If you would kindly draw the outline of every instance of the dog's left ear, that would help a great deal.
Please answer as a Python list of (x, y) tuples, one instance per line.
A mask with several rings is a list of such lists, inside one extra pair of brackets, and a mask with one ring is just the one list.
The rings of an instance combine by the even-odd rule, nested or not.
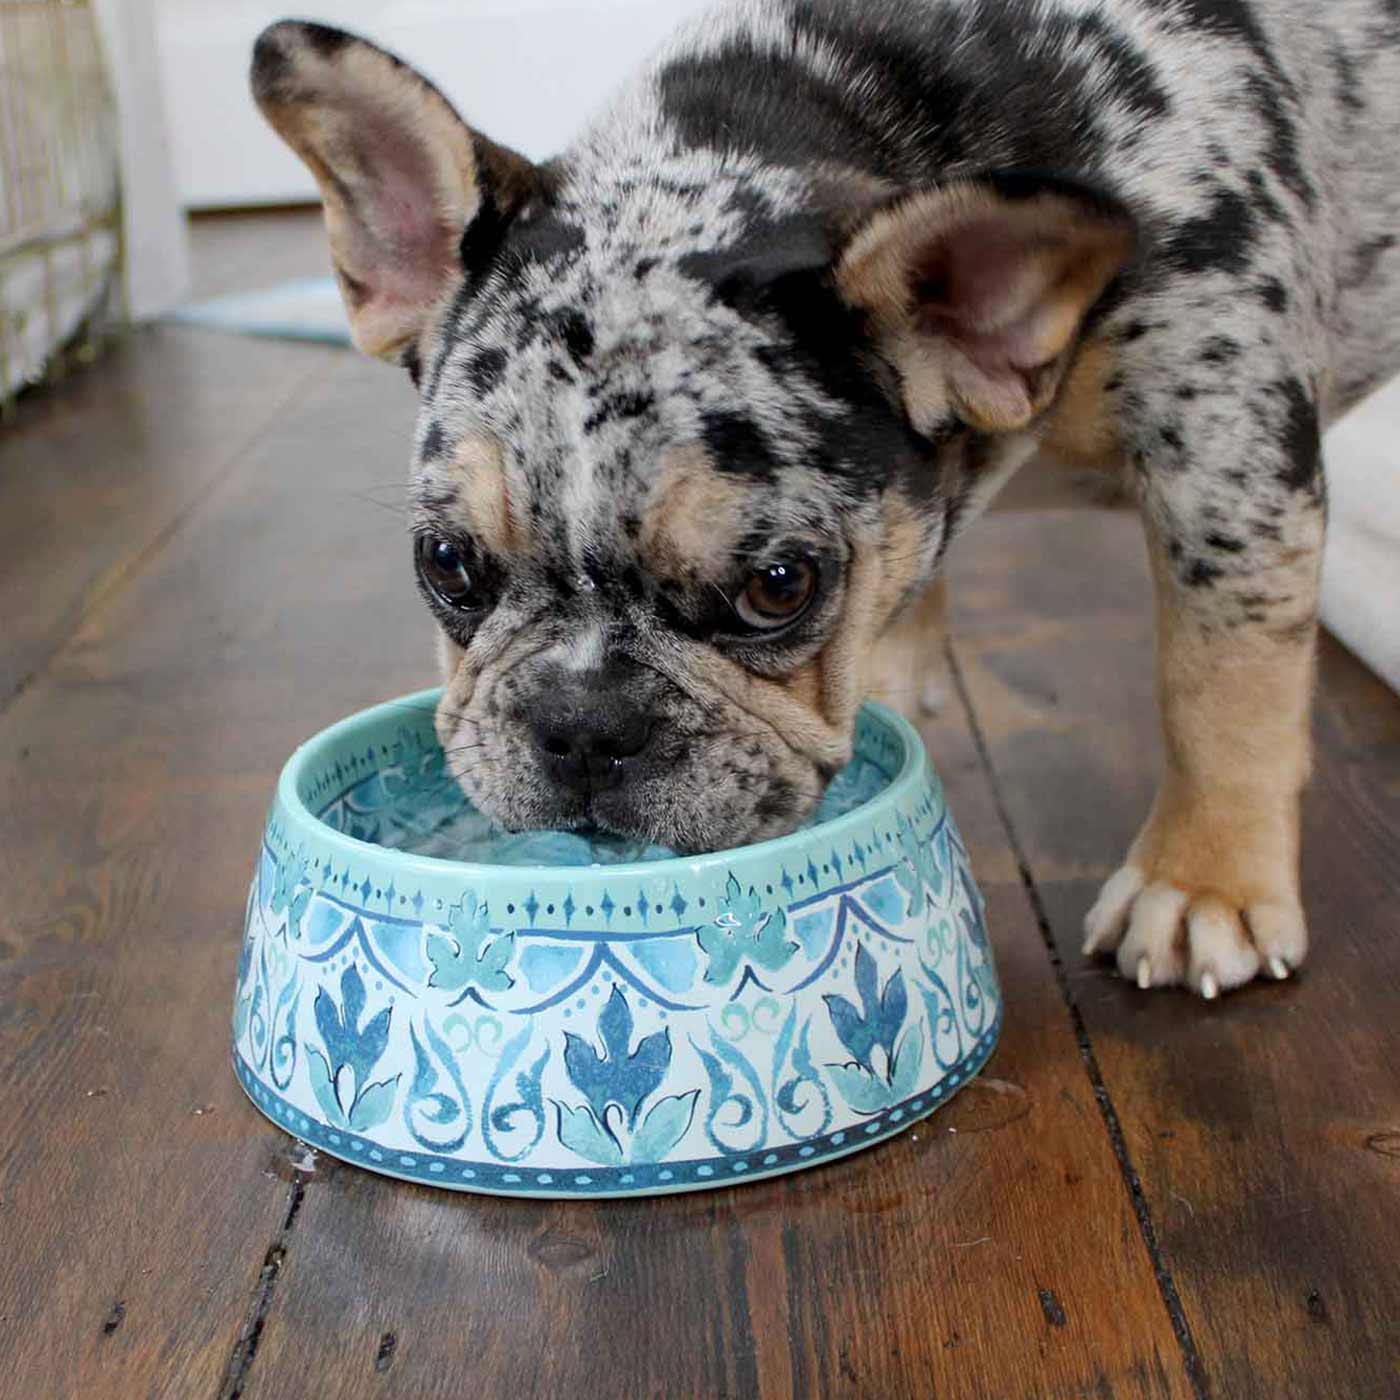
[(953, 415), (977, 430), (998, 433), (1026, 428), (1052, 401), (1078, 342), (1085, 318), (1132, 256), (1136, 242), (1134, 222), (1122, 207), (1072, 185), (1019, 176), (998, 176), (956, 183), (910, 196), (873, 214), (849, 242), (837, 266), (837, 284), (844, 298), (867, 315), (880, 348), (900, 374), (907, 411), (916, 430), (934, 432)]
[(539, 187), (539, 171), (527, 160), (468, 129), (446, 98), (422, 75), (375, 45), (342, 31), (309, 22), (283, 21), (264, 31), (255, 45), (251, 74), (252, 94), (265, 117), (313, 173), (322, 194), (332, 258), (358, 348), (371, 355), (393, 359), (411, 351), (434, 306), (463, 279), (464, 238), (486, 244)]

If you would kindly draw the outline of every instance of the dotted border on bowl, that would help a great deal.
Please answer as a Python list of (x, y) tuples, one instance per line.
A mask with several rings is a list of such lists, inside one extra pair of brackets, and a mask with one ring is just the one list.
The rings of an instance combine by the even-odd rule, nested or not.
[(474, 1161), (385, 1147), (364, 1137), (332, 1128), (303, 1112), (266, 1086), (236, 1050), (233, 1056), (235, 1073), (252, 1102), (269, 1120), (302, 1141), (346, 1162), (422, 1184), (498, 1194), (553, 1197), (648, 1194), (723, 1186), (816, 1165), (885, 1140), (936, 1109), (979, 1072), (995, 1046), (1002, 1027), (1002, 1007), (999, 1001), (996, 1018), (964, 1056), (946, 1071), (939, 1083), (854, 1126), (799, 1143), (696, 1160), (624, 1167), (538, 1168)]

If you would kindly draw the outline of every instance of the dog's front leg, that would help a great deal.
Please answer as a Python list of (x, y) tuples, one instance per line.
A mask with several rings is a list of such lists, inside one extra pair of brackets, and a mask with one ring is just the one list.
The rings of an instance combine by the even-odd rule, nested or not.
[[(1307, 935), (1299, 894), (1299, 804), (1310, 763), (1309, 721), (1324, 510), (1315, 439), (1308, 443), (1260, 449), (1268, 465), (1146, 476), (1142, 496), (1156, 592), (1158, 691), (1165, 738), (1165, 769), (1151, 814), (1121, 868), (1108, 880), (1086, 920), (1086, 953), (1116, 951), (1119, 970), (1143, 987), (1185, 983), (1209, 999), (1262, 973), (1283, 980), (1306, 955)], [(1313, 473), (1299, 470), (1311, 453)]]

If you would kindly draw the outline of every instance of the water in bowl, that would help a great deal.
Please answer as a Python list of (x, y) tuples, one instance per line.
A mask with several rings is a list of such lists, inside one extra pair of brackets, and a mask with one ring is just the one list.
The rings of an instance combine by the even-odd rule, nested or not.
[[(449, 779), (415, 793), (412, 820), (384, 823), (375, 835), (378, 844), (416, 854), (453, 860), (502, 865), (539, 865), (575, 867), (670, 859), (676, 852), (664, 847), (603, 833), (547, 832), (505, 833), (470, 805), (455, 782)], [(845, 815), (879, 794), (890, 782), (887, 772), (870, 760), (858, 757), (831, 781), (821, 802), (804, 825), (810, 826)]]

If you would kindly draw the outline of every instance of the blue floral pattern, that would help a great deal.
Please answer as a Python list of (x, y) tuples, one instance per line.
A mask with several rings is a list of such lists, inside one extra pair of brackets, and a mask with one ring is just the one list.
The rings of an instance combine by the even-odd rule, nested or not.
[(765, 908), (752, 886), (746, 894), (731, 873), (726, 886), (723, 913), (697, 931), (697, 939), (709, 961), (703, 980), (713, 984), (728, 985), (742, 964), (771, 973), (781, 971), (799, 950), (799, 945), (787, 939), (787, 916), (783, 908)]
[(449, 1153), (458, 1150), (466, 1140), (472, 1125), (471, 1105), (456, 1056), (425, 1018), (423, 1042), (410, 1024), (410, 1037), (414, 1055), (415, 1073), (402, 1110), (405, 1126), (419, 1145), (437, 1152)]
[(428, 985), (450, 992), (465, 992), (475, 986), (486, 992), (508, 991), (515, 981), (505, 970), (513, 955), (514, 933), (492, 937), (488, 903), (479, 903), (475, 895), (469, 892), (452, 912), (447, 936), (429, 931), (426, 936), (426, 955), (433, 968)]
[(830, 1074), (849, 1106), (861, 1114), (874, 1113), (904, 1099), (912, 1092), (923, 1058), (923, 1030), (917, 1024), (904, 1031), (909, 1004), (902, 971), (896, 970), (877, 993), (879, 975), (876, 962), (862, 942), (856, 950), (854, 978), (861, 1005), (859, 1009), (840, 994), (828, 994), (825, 999), (836, 1035), (853, 1060), (829, 1066)]
[(386, 1121), (391, 1114), (399, 1075), (372, 1083), (371, 1074), (387, 1048), (393, 1010), (386, 1006), (364, 1025), (360, 1024), (365, 1005), (365, 987), (357, 968), (353, 964), (346, 969), (340, 981), (341, 1001), (339, 1007), (324, 985), (317, 993), (314, 1009), (315, 1021), (323, 1046), (307, 1045), (312, 1091), (330, 1123), (365, 1133)]
[[(870, 825), (792, 865), (757, 873), (743, 862), (688, 883), (630, 872), (558, 893), (527, 883), (484, 890), (432, 881), (402, 889), (373, 865), (285, 830), (275, 807), (250, 896), (233, 1005), (237, 1072), (259, 1106), (300, 1135), (338, 1155), (420, 1180), (506, 1193), (581, 1195), (679, 1189), (791, 1169), (879, 1140), (932, 1109), (982, 1064), (1000, 1031), (1001, 1002), (978, 895), (962, 844), (934, 786), (885, 825)], [(418, 733), (345, 755), (315, 785), (323, 821), (348, 834), (378, 833), (412, 820), (420, 797), (446, 780), (430, 739)]]
[(564, 1062), (569, 1082), (584, 1095), (587, 1103), (572, 1107), (556, 1100), (558, 1140), (583, 1158), (607, 1165), (618, 1165), (626, 1161), (655, 1162), (664, 1157), (689, 1128), (699, 1091), (659, 1098), (643, 1115), (643, 1108), (664, 1082), (673, 1057), (669, 1030), (647, 1035), (631, 1048), (634, 1020), (622, 990), (615, 986), (597, 1024), (602, 1051), (572, 1032), (565, 1032)]

